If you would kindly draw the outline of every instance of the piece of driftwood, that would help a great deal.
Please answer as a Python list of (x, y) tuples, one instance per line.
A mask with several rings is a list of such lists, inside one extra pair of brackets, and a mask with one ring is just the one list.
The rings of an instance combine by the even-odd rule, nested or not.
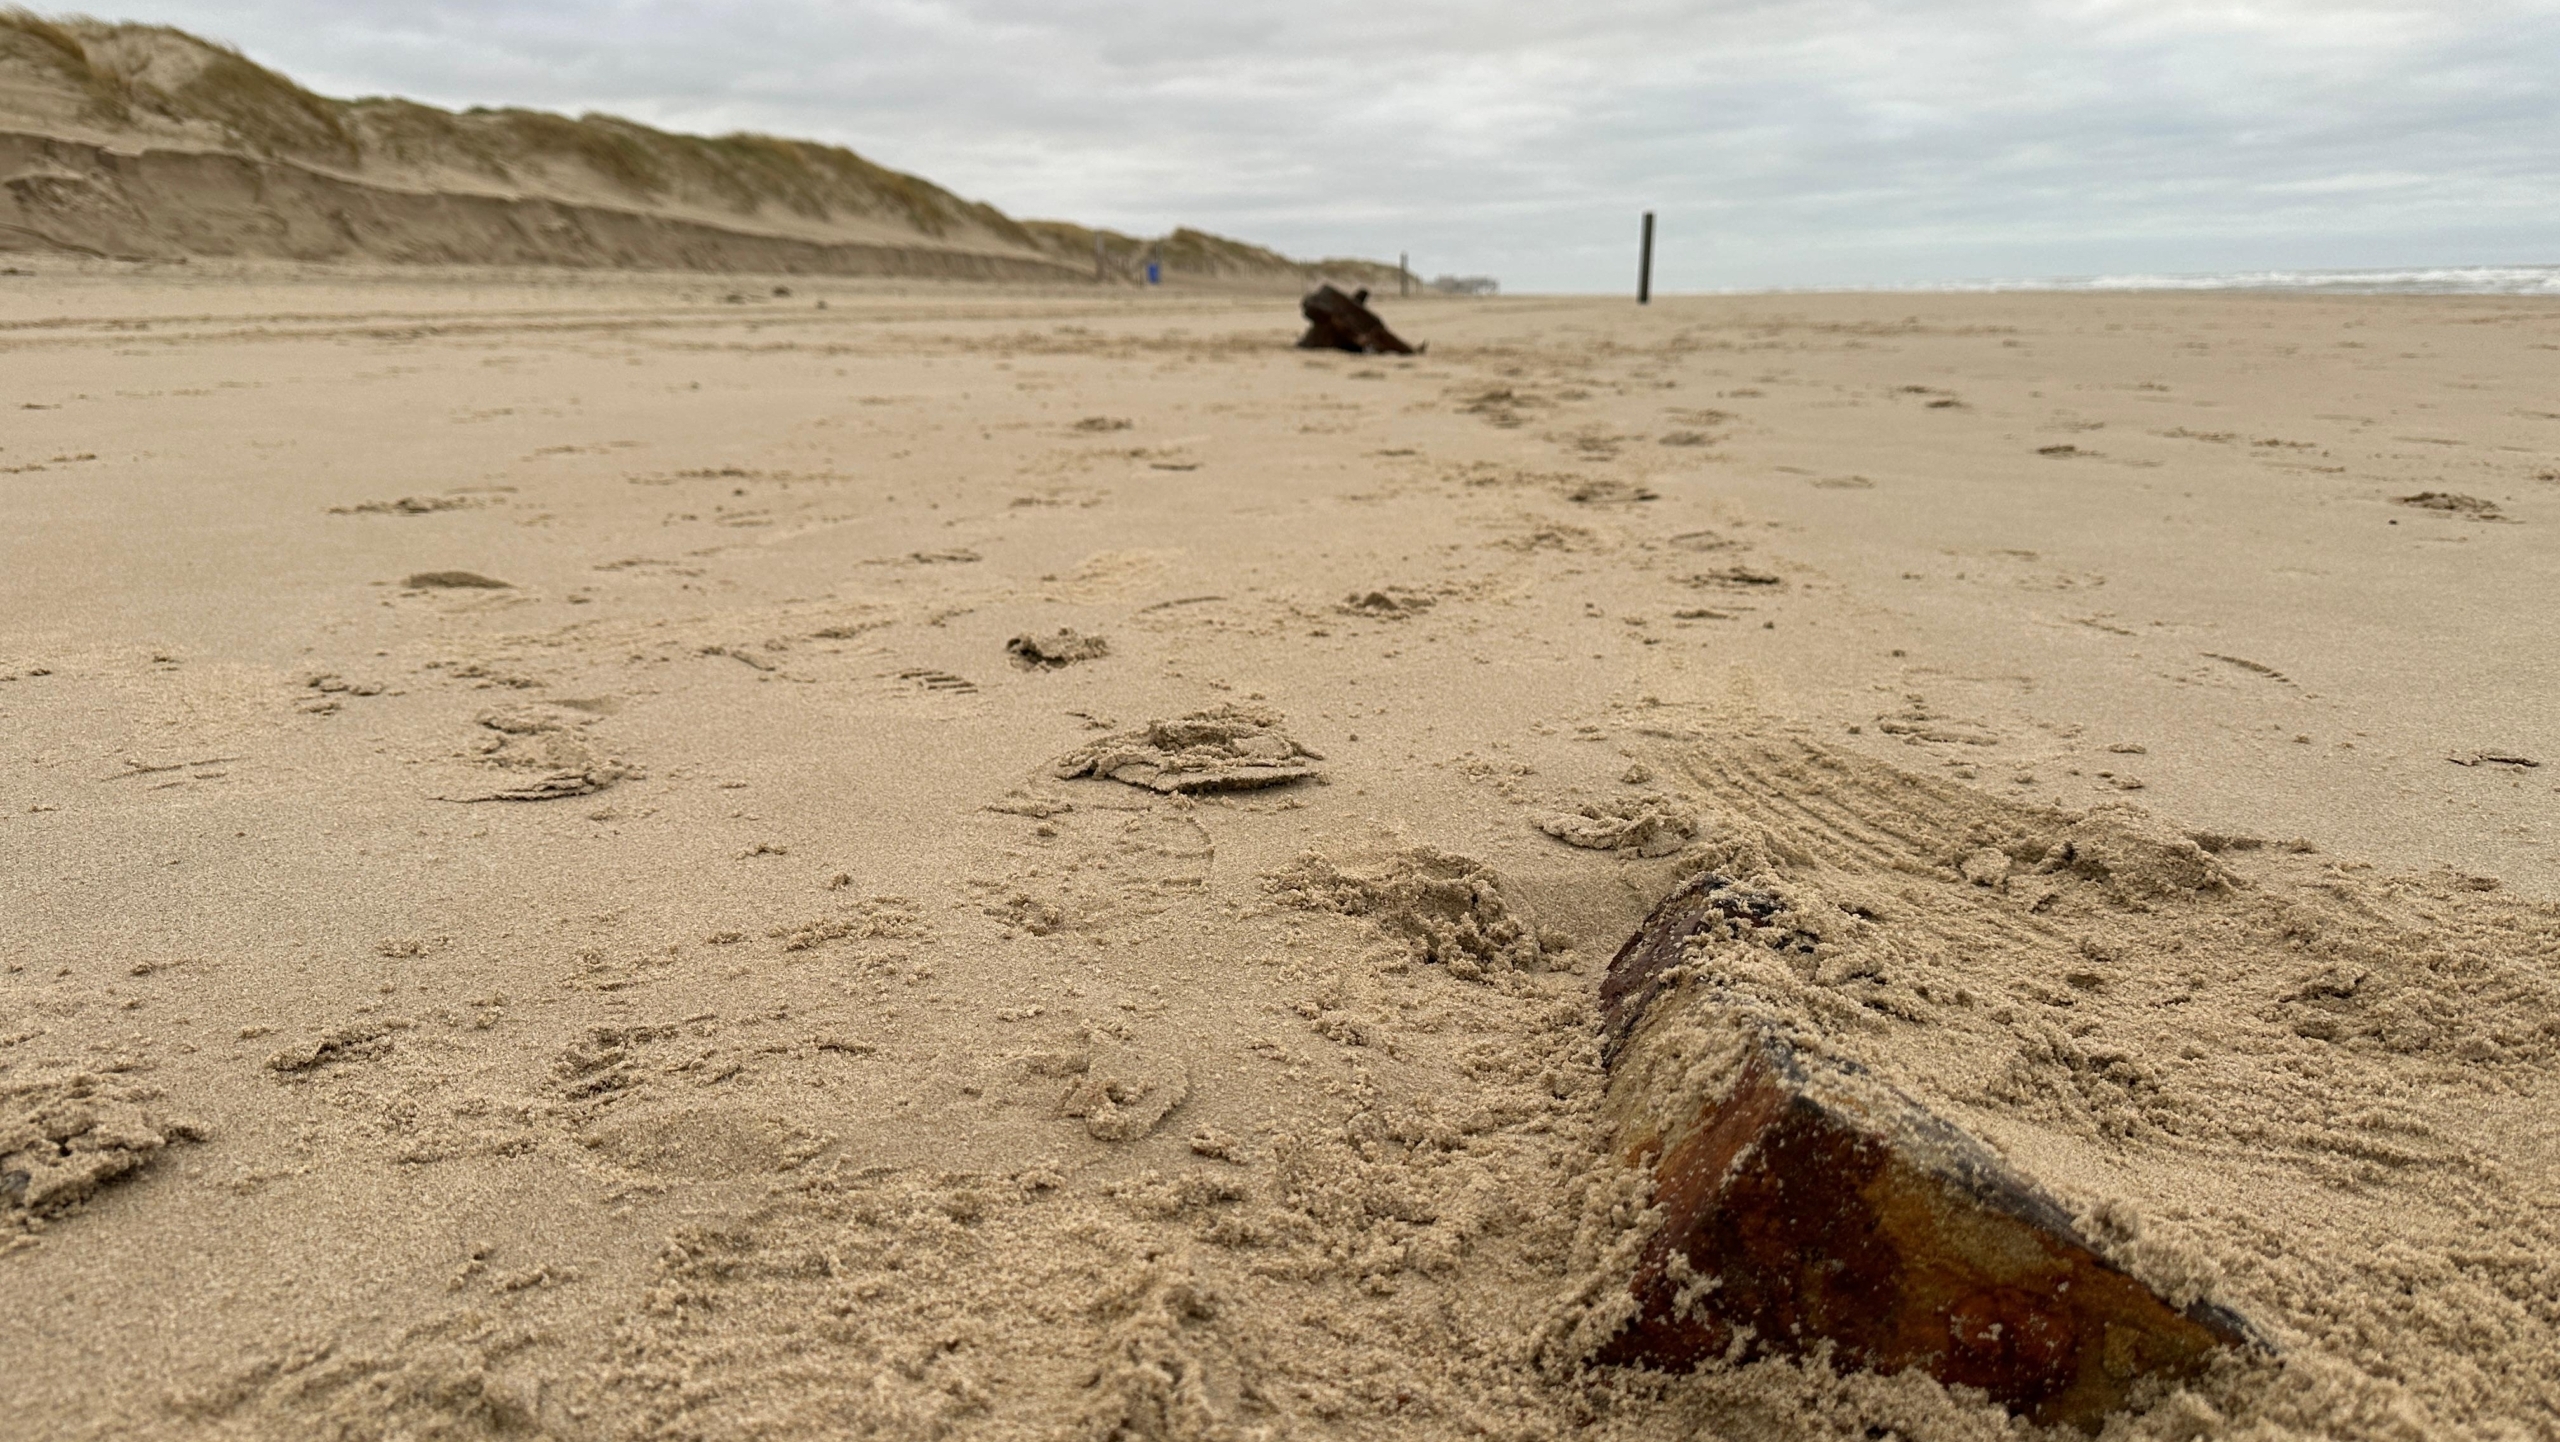
[(1301, 309), (1310, 327), (1297, 343), (1299, 348), (1340, 350), (1365, 354), (1418, 354), (1418, 350), (1395, 335), (1365, 304), (1369, 293), (1365, 288), (1348, 295), (1327, 282), (1301, 299)]
[(1662, 1219), (1629, 1278), (1637, 1310), (1592, 1361), (1684, 1371), (1713, 1359), (1808, 1355), (1826, 1343), (1834, 1367), (1892, 1372), (1917, 1367), (1944, 1384), (1973, 1387), (2032, 1422), (2097, 1430), (2107, 1414), (2127, 1408), (2143, 1380), (2194, 1377), (2221, 1348), (2265, 1349), (2267, 1344), (2237, 1314), (2205, 1301), (2176, 1306), (2101, 1255), (2061, 1204), (1982, 1145), (1855, 1064), (1801, 1051), (1773, 1025), (1727, 1010), (1720, 1019), (1743, 1029), (1745, 1054), (1722, 1097), (1665, 1108), (1624, 1092), (1679, 1069), (1648, 1067), (1648, 1047), (1670, 1046), (1690, 1008), (1732, 1005), (1682, 972), (1688, 940), (1702, 933), (1791, 947), (1796, 941), (1778, 901), (1710, 874), (1692, 880), (1661, 903), (1615, 958), (1601, 993), (1619, 1156), (1650, 1171)]

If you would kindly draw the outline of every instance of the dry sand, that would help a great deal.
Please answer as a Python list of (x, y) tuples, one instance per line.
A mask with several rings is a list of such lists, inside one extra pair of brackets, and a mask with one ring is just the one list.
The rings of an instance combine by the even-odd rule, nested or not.
[(2560, 309), (2494, 300), (1976, 295), (1409, 303), (1387, 317), (1431, 352), (1410, 362), (1294, 353), (1286, 303), (790, 280), (128, 268), (30, 261), (0, 285), (0, 1280), (0, 1433), (13, 1437), (1993, 1437), (2006, 1419), (1934, 1385), (1768, 1362), (1686, 1379), (1583, 1372), (1593, 1307), (1641, 1217), (1602, 1140), (1592, 998), (1601, 966), (1655, 896), (1702, 863), (1756, 879), (1821, 934), (1809, 956), (1721, 955), (1724, 980), (1988, 1138), (2083, 1209), (2136, 1267), (2249, 1312), (2284, 1349), (2115, 1425), (2121, 1436), (2560, 1437), (2558, 694)]

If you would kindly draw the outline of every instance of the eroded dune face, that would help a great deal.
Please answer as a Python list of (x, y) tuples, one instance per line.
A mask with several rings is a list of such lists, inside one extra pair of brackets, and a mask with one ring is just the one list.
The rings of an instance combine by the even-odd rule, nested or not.
[[(1291, 306), (728, 279), (134, 267), (41, 260), (0, 287), (0, 995), (0, 1277), (0, 1413), (29, 1435), (256, 1436), (2015, 1437), (2007, 1410), (1918, 1368), (1834, 1371), (1816, 1349), (1749, 1346), (1681, 1375), (1621, 1364), (1644, 1306), (1696, 1316), (1712, 1277), (1642, 1272), (1664, 1224), (1641, 1142), (1730, 1078), (1734, 1017), (1913, 1102), (2034, 1183), (2109, 1277), (2247, 1318), (2268, 1342), (2132, 1397), (2120, 1437), (2540, 1435), (2553, 1411), (2559, 927), (2542, 827), (2553, 799), (2539, 538), (2560, 516), (2548, 428), (2481, 377), (2539, 377), (2548, 319), (2494, 302), (1881, 297), (1400, 306), (1420, 360), (1298, 353)], [(1644, 1058), (1622, 1049), (1603, 972), (1658, 899), (1707, 871), (1730, 884), (1733, 926), (1685, 940)], [(2016, 1352), (2002, 1319), (2059, 1315), (2008, 1296), (1959, 1320), (1986, 1356)]]
[(1325, 277), (1351, 284), (1393, 283), (1395, 267), (1358, 261), (1301, 264), (1261, 247), (1185, 228), (1149, 239), (1051, 221), (1024, 222), (836, 146), (745, 134), (712, 138), (673, 134), (609, 116), (478, 109), (456, 113), (397, 99), (342, 101), (320, 96), (228, 49), (169, 27), (0, 16), (0, 251), (134, 258), (241, 258), (879, 276), (1111, 286), (1133, 285), (1151, 257), (1171, 285), (1292, 289)]

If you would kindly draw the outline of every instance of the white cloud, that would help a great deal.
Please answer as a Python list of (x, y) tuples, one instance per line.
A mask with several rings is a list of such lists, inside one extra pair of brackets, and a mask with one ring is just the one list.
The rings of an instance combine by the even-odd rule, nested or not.
[(217, 34), (321, 91), (621, 113), (678, 129), (754, 129), (835, 140), (1023, 215), (1057, 215), (1144, 231), (1191, 223), (1311, 254), (1413, 252), (1421, 269), (1495, 272), (1514, 288), (1622, 288), (1639, 209), (1663, 212), (1663, 287), (1886, 282), (2006, 274), (2560, 259), (2560, 0), (2435, 4), (2218, 0), (1586, 0), (1582, 3), (1187, 0), (737, 0), (558, 0), (539, 6), (480, 0), (140, 0), (138, 17)]

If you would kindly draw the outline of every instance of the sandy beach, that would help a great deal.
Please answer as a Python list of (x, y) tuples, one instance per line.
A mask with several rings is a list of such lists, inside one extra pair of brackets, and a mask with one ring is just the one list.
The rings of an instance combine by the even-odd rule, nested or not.
[[(1769, 997), (2111, 1228), (2129, 1266), (2245, 1312), (2277, 1343), (2111, 1429), (2109, 1437), (2560, 1437), (2560, 646), (2560, 307), (2487, 297), (1901, 294), (1380, 301), (1419, 358), (1300, 353), (1291, 297), (823, 279), (34, 260), (0, 277), (0, 1149), (13, 1158), (0, 1237), (0, 1433), (11, 1437), (1254, 1438), (2015, 1437), (2005, 1413), (1929, 1381), (1769, 1361), (1677, 1378), (1584, 1365), (1594, 1286), (1634, 1218), (1606, 1148), (1593, 996), (1602, 968), (1660, 894), (1709, 865), (1830, 918), (1820, 956)], [(1144, 784), (1194, 731), (1288, 784), (1200, 794)]]

